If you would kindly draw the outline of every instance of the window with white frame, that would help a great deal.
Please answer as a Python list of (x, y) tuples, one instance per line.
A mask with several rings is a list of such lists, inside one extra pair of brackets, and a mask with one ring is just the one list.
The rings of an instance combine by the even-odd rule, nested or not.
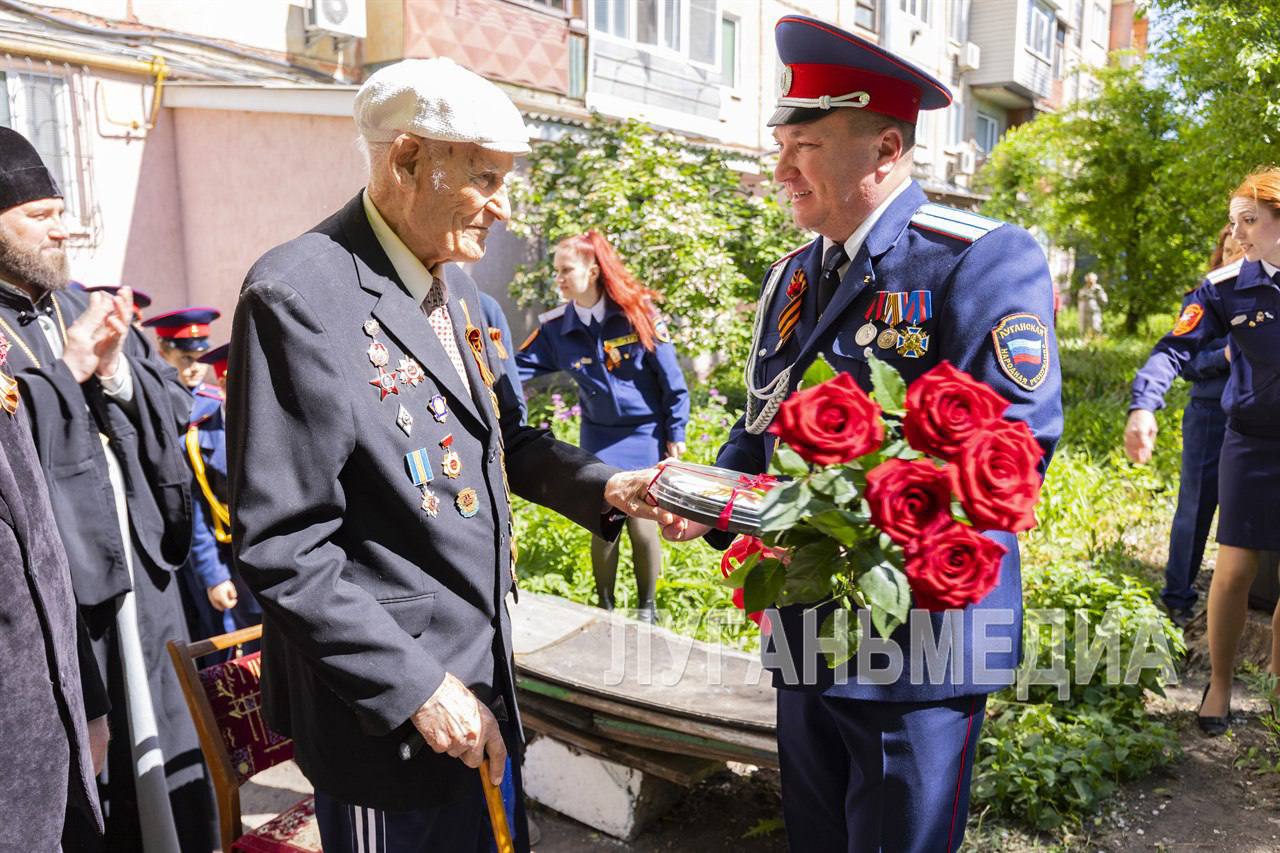
[(964, 140), (964, 105), (958, 101), (954, 101), (947, 109), (947, 146), (952, 148), (960, 146)]
[(931, 0), (899, 0), (899, 9), (927, 24), (930, 19), (930, 10)]
[(1060, 26), (1055, 26), (1055, 40), (1053, 56), (1053, 77), (1056, 79), (1061, 79), (1063, 70), (1063, 63), (1065, 60), (1065, 30)]
[(962, 44), (968, 41), (971, 0), (951, 0), (947, 5), (948, 11), (948, 36), (952, 41)]
[(725, 15), (721, 20), (721, 79), (722, 85), (732, 88), (736, 88), (738, 84), (739, 72), (739, 19), (730, 15)]
[(1082, 46), (1084, 27), (1085, 8), (1087, 0), (1073, 0), (1074, 4), (1074, 42), (1077, 47)]
[(593, 0), (591, 27), (597, 32), (678, 53), (695, 62), (715, 66), (718, 58), (717, 47), (722, 28), (718, 0)]
[(1109, 9), (1101, 3), (1094, 2), (1092, 11), (1091, 34), (1092, 39), (1097, 45), (1106, 46), (1109, 42)]
[(999, 140), (1000, 130), (999, 120), (995, 117), (979, 110), (976, 114), (975, 127), (975, 138), (978, 148), (985, 153), (990, 153), (994, 148)]
[(854, 23), (861, 28), (874, 32), (879, 32), (879, 10), (880, 0), (855, 0)]
[(17, 72), (0, 70), (0, 124), (19, 132), (30, 141), (64, 195), (68, 225), (82, 223), (81, 175), (75, 151), (72, 106), (67, 80), (60, 76)]
[(1053, 43), (1055, 20), (1052, 10), (1038, 0), (1028, 0), (1028, 22), (1027, 45), (1032, 52), (1046, 60), (1050, 60)]

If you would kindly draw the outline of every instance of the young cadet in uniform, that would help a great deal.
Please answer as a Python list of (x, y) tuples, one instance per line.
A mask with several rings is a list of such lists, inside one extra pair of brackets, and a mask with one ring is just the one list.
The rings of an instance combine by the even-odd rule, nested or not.
[[(1188, 300), (1174, 328), (1156, 346), (1146, 368), (1134, 381), (1125, 441), (1130, 458), (1143, 463), (1150, 458), (1158, 428), (1152, 412), (1161, 405), (1163, 394), (1182, 368), (1208, 343), (1226, 335), (1231, 372), (1221, 402), (1228, 419), (1220, 460), (1218, 542), (1220, 546), (1209, 591), (1207, 628), (1212, 673), (1198, 713), (1199, 728), (1214, 737), (1228, 730), (1234, 661), (1247, 612), (1248, 592), (1258, 570), (1263, 552), (1280, 550), (1280, 176), (1280, 169), (1272, 168), (1251, 173), (1233, 192), (1228, 205), (1233, 235), (1245, 254), (1242, 259), (1210, 273)], [(1278, 605), (1272, 620), (1273, 640), (1269, 672), (1280, 675), (1280, 609)]]
[[(1024, 229), (930, 203), (910, 176), (916, 111), (947, 107), (952, 97), (941, 83), (873, 44), (818, 20), (788, 14), (776, 24), (776, 41), (784, 71), (778, 109), (770, 120), (780, 152), (774, 175), (790, 196), (795, 222), (821, 236), (775, 263), (765, 280), (747, 372), (748, 406), (720, 453), (716, 464), (751, 474), (766, 471), (776, 443), (765, 431), (781, 402), (795, 389), (807, 367), (820, 356), (870, 389), (869, 356), (887, 361), (909, 383), (944, 359), (992, 387), (1012, 403), (1006, 415), (1026, 422), (1049, 457), (1062, 431), (1060, 380), (1052, 322), (1052, 281), (1042, 250)], [(777, 719), (784, 816), (791, 849), (807, 851), (956, 850), (963, 839), (972, 767), (987, 694), (1011, 684), (1020, 658), (1022, 601), (1017, 539), (1010, 533), (987, 534), (1007, 548), (998, 586), (981, 602), (959, 612), (950, 665), (925, 666), (906, 625), (893, 635), (902, 669), (886, 666), (886, 654), (872, 659), (866, 673), (856, 659), (834, 672), (825, 665), (815, 634), (831, 607), (780, 609), (765, 655), (778, 689)], [(932, 621), (934, 649), (943, 626), (943, 614), (933, 614)], [(727, 545), (728, 536), (709, 531), (711, 544)], [(704, 525), (689, 523), (685, 537), (708, 531)]]
[[(524, 425), (483, 320), (477, 286), (457, 263), (481, 260), (490, 228), (510, 217), (506, 182), (518, 155), (529, 153), (528, 132), (517, 109), (498, 87), (445, 58), (400, 61), (371, 74), (354, 99), (356, 125), (369, 153), (369, 185), (315, 229), (266, 253), (249, 271), (237, 306), (229, 360), (227, 420), (233, 551), (264, 612), (262, 675), (264, 721), (293, 740), (295, 761), (315, 787), (315, 810), (325, 853), (374, 849), (391, 853), (487, 850), (492, 841), (478, 769), (485, 762), (490, 783), (509, 781), (516, 849), (528, 850), (519, 778), (520, 737), (507, 598), (516, 578), (510, 491), (555, 510), (608, 539), (621, 531), (619, 510), (677, 524), (674, 518), (642, 500), (654, 471), (621, 472), (545, 432)], [(402, 761), (400, 747), (407, 742), (429, 746)]]
[[(210, 351), (210, 324), (221, 316), (215, 308), (190, 307), (147, 318), (142, 325), (155, 331), (160, 356), (177, 370), (179, 380), (192, 396), (192, 409), (183, 437), (186, 455), (194, 476), (192, 549), (181, 571), (187, 623), (193, 639), (205, 639), (261, 620), (254, 606), (239, 614), (233, 613), (240, 596), (230, 570), (229, 521), (219, 518), (208, 498), (212, 495), (225, 506), (225, 432), (223, 416), (224, 392), (220, 386), (205, 382), (209, 366), (201, 357)], [(212, 478), (216, 494), (210, 492), (208, 478)]]
[[(1183, 413), (1182, 426), (1183, 440), (1178, 498), (1171, 529), (1162, 600), (1175, 624), (1184, 627), (1192, 620), (1198, 595), (1194, 586), (1203, 558), (1208, 533), (1218, 505), (1219, 458), (1226, 427), (1226, 415), (1222, 408), (1222, 395), (1226, 385), (1230, 366), (1226, 353), (1226, 336), (1210, 341), (1181, 367), (1181, 376), (1191, 383), (1190, 399)], [(1209, 265), (1210, 275), (1240, 256), (1239, 247), (1230, 236), (1231, 226), (1227, 225), (1221, 231)], [(1161, 368), (1163, 356), (1156, 352), (1137, 374), (1137, 380), (1142, 381)], [(1195, 292), (1194, 288), (1184, 295), (1184, 308)], [(1164, 404), (1162, 393), (1159, 397), (1159, 408)]]
[[(689, 408), (688, 390), (663, 320), (656, 316), (653, 301), (657, 294), (634, 279), (603, 234), (593, 231), (561, 241), (555, 252), (556, 283), (565, 302), (539, 316), (540, 325), (522, 345), (517, 357), (523, 380), (563, 370), (578, 384), (581, 410), (580, 446), (609, 463), (626, 469), (654, 466), (662, 457), (679, 457), (683, 451)], [(633, 518), (627, 524), (633, 550), (639, 618), (652, 622), (656, 617), (654, 593), (661, 568), (661, 540), (654, 522)], [(612, 610), (619, 552), (618, 543), (593, 536), (591, 552), (599, 606)]]

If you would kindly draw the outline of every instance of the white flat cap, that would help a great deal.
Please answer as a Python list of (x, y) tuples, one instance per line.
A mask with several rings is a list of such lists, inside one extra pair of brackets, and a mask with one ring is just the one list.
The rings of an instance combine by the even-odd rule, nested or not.
[(473, 143), (489, 150), (513, 154), (529, 154), (529, 133), (518, 110), (505, 93), (494, 84), (447, 58), (406, 59), (378, 70), (360, 88), (354, 102), (354, 118), (361, 135), (370, 142), (390, 142), (403, 132), (429, 139)]

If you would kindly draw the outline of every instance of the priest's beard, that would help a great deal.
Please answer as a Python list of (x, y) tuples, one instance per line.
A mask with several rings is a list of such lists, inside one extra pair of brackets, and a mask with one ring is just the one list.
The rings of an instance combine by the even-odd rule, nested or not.
[(43, 252), (38, 248), (30, 248), (21, 244), (9, 228), (0, 223), (0, 276), (15, 284), (23, 284), (42, 293), (66, 288), (69, 280), (69, 261), (64, 250), (59, 246), (52, 250)]

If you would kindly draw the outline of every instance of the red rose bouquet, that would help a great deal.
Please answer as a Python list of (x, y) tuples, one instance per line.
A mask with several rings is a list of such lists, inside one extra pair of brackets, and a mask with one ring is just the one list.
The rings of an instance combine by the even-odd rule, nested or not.
[[(779, 439), (771, 471), (792, 478), (765, 497), (759, 538), (740, 538), (720, 566), (735, 594), (734, 602), (759, 623), (766, 607), (837, 600), (848, 611), (867, 610), (876, 631), (885, 638), (906, 621), (911, 606), (936, 611), (963, 607), (982, 600), (997, 584), (1004, 547), (981, 533), (990, 530), (1021, 532), (1035, 527), (1034, 508), (1039, 496), (1042, 449), (1024, 423), (1003, 418), (1009, 404), (996, 391), (943, 361), (907, 388), (895, 370), (872, 357), (873, 396), (866, 395), (849, 374), (837, 375), (821, 360), (808, 370), (801, 388), (783, 403), (770, 429)], [(850, 618), (847, 654), (828, 655), (832, 666), (856, 649), (858, 621)], [(832, 614), (821, 633), (830, 638), (839, 623)]]

